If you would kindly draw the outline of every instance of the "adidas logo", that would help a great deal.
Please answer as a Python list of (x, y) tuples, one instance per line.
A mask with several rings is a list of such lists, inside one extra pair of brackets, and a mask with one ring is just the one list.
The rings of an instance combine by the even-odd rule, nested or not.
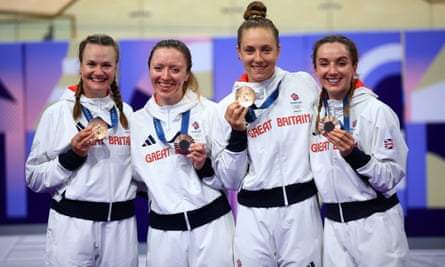
[(78, 131), (80, 131), (84, 129), (85, 128), (82, 123), (78, 122), (77, 121), (76, 127)]
[(154, 139), (152, 135), (149, 135), (145, 140), (143, 144), (142, 143), (142, 147), (150, 146), (151, 145), (156, 144), (156, 140)]

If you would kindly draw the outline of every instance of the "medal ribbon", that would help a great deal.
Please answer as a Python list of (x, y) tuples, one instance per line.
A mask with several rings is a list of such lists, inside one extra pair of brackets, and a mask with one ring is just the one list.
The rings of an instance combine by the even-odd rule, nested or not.
[(254, 104), (252, 105), (248, 108), (248, 112), (245, 117), (246, 122), (252, 122), (256, 120), (256, 116), (254, 110), (256, 109), (265, 109), (269, 107), (277, 98), (279, 94), (279, 88), (281, 84), (281, 80), (280, 80), (276, 88), (272, 93), (263, 103), (259, 108)]
[[(348, 98), (348, 96), (347, 94), (343, 100), (343, 125), (341, 125), (342, 128), (348, 132), (349, 132), (350, 128), (350, 121), (349, 116), (345, 116), (344, 107), (346, 106)], [(359, 79), (353, 79), (352, 84), (352, 86), (354, 90), (361, 87), (365, 87), (364, 83)], [(323, 101), (325, 108), (325, 116), (327, 115), (328, 107), (327, 100), (327, 96), (325, 96), (323, 100)]]
[[(116, 108), (114, 105), (113, 107), (110, 111), (111, 122), (112, 124), (110, 125), (106, 123), (108, 126), (108, 128), (112, 128), (117, 125), (118, 121), (118, 117)], [(88, 122), (92, 120), (97, 118), (103, 120), (100, 116), (94, 118), (89, 110), (89, 109), (82, 105), (81, 106), (82, 111)]]
[[(349, 116), (350, 115), (345, 115), (344, 108), (347, 104), (348, 99), (349, 95), (349, 94), (345, 96), (343, 100), (343, 123), (339, 123), (341, 124), (341, 128), (349, 132), (350, 127)], [(328, 111), (328, 107), (327, 96), (325, 96), (323, 100), (323, 101), (325, 108), (325, 116), (327, 116)]]
[(154, 126), (158, 137), (161, 142), (166, 143), (170, 143), (180, 134), (187, 134), (190, 116), (190, 110), (186, 111), (187, 112), (182, 113), (181, 126), (180, 132), (179, 132), (169, 141), (166, 140), (165, 134), (161, 123), (159, 119), (154, 117), (153, 120)]

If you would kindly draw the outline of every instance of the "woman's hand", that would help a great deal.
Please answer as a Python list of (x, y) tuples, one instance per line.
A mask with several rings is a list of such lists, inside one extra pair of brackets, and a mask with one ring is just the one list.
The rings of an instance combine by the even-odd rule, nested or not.
[(193, 166), (196, 170), (200, 170), (204, 165), (206, 161), (207, 155), (207, 151), (204, 144), (200, 143), (192, 143), (190, 147), (190, 152), (185, 156), (188, 158), (192, 159), (193, 165)]
[(335, 146), (340, 152), (343, 157), (345, 157), (351, 153), (355, 145), (355, 143), (354, 139), (350, 133), (344, 130), (340, 129), (335, 129), (325, 134), (325, 136), (329, 141), (335, 145)]
[(96, 143), (97, 139), (96, 135), (93, 133), (92, 129), (88, 127), (80, 131), (75, 135), (72, 137), (71, 142), (71, 147), (74, 152), (75, 153), (80, 156), (85, 157), (88, 153), (89, 148)]
[(226, 111), (224, 117), (231, 126), (233, 130), (240, 131), (245, 131), (247, 127), (246, 128), (245, 116), (249, 109), (243, 106), (237, 101), (236, 101), (227, 106)]

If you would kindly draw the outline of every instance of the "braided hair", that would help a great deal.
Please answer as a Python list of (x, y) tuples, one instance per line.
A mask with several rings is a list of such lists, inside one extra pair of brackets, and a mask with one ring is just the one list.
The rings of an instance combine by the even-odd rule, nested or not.
[[(344, 45), (347, 49), (350, 55), (352, 65), (355, 66), (358, 64), (359, 57), (358, 54), (358, 50), (354, 42), (350, 39), (342, 35), (328, 35), (318, 40), (314, 45), (312, 51), (313, 51), (312, 55), (312, 59), (313, 67), (316, 68), (316, 58), (319, 47), (324, 44), (329, 43), (339, 43)], [(319, 134), (318, 126), (320, 119), (320, 114), (321, 108), (323, 104), (323, 100), (327, 97), (327, 91), (323, 87), (320, 97), (318, 106), (318, 110), (316, 120), (316, 126), (315, 133)], [(350, 87), (348, 93), (348, 98), (346, 104), (344, 108), (344, 116), (349, 116), (350, 106), (351, 101), (354, 89), (354, 80), (351, 80)]]
[[(102, 34), (96, 34), (87, 36), (80, 44), (79, 49), (78, 58), (80, 63), (82, 63), (83, 55), (85, 48), (88, 44), (96, 44), (106, 46), (112, 46), (115, 51), (116, 55), (116, 63), (119, 62), (119, 49), (117, 44), (112, 37)], [(119, 111), (119, 118), (121, 125), (122, 123), (123, 128), (128, 129), (128, 121), (123, 111), (123, 103), (119, 88), (116, 81), (116, 77), (115, 76), (110, 88), (112, 97)], [(81, 115), (80, 97), (84, 92), (82, 78), (80, 78), (75, 95), (75, 102), (73, 110), (73, 118), (78, 119)]]

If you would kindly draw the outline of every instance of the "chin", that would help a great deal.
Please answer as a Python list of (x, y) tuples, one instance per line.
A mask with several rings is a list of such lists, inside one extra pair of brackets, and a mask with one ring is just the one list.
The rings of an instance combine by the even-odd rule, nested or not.
[(252, 76), (255, 81), (257, 82), (261, 82), (266, 80), (272, 76), (270, 75), (265, 73), (263, 74), (256, 74)]
[(110, 84), (106, 83), (93, 83), (92, 82), (91, 87), (96, 89), (98, 90), (102, 90), (106, 89), (110, 87)]

